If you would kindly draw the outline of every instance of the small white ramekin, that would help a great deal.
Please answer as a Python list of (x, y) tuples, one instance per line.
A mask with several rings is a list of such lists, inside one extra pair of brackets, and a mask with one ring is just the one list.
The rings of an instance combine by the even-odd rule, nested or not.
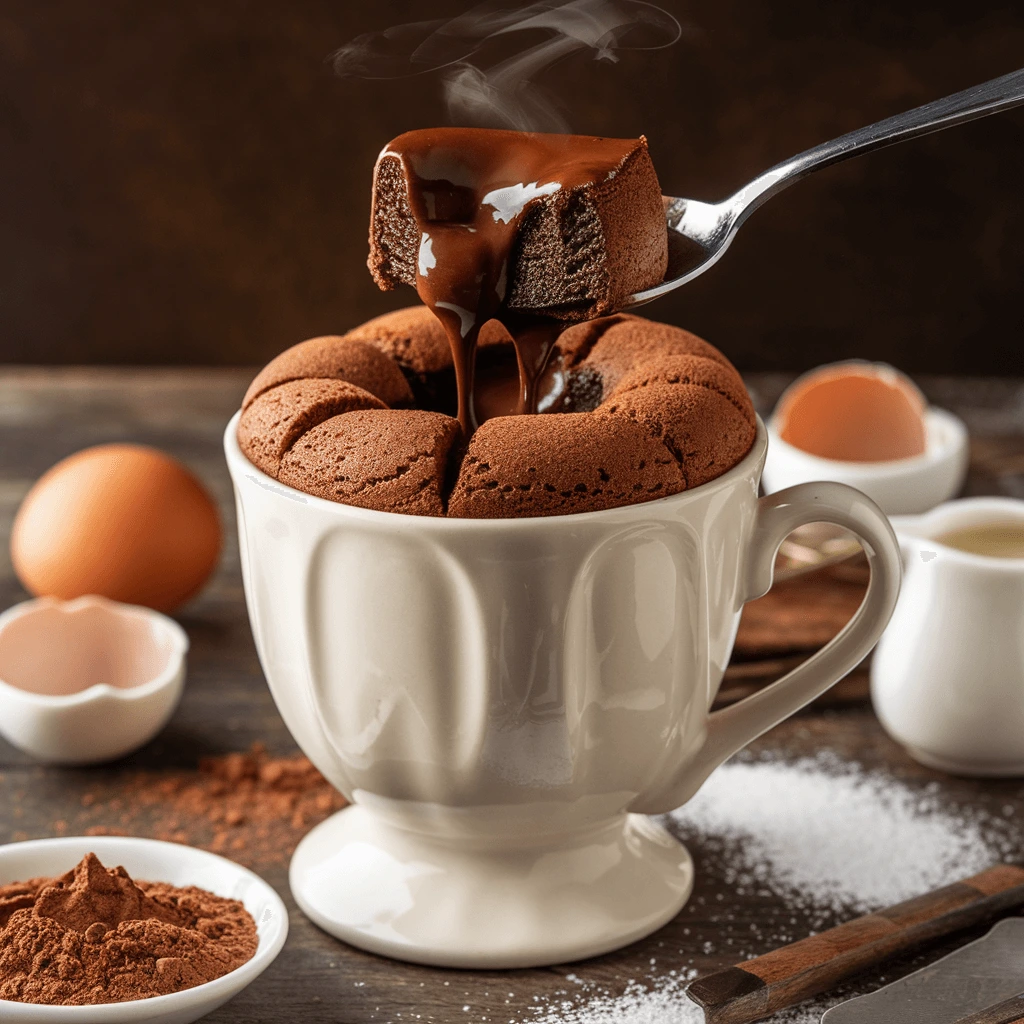
[[(123, 604), (91, 595), (65, 602), (50, 597), (21, 602), (0, 615), (0, 733), (12, 744), (43, 763), (86, 764), (110, 760), (125, 755), (152, 739), (166, 724), (178, 704), (183, 688), (188, 639), (183, 629), (170, 618), (148, 608)], [(34, 692), (29, 684), (35, 663), (43, 675), (62, 657), (80, 660), (87, 677), (86, 686), (72, 693)], [(151, 670), (135, 685), (113, 685), (105, 679), (113, 676), (117, 659), (130, 657), (123, 639), (127, 630), (133, 638), (133, 657), (141, 657)], [(90, 657), (83, 658), (80, 648), (84, 634), (90, 634)], [(17, 674), (19, 686), (5, 678), (5, 672), (12, 680)]]
[(926, 449), (922, 455), (904, 459), (880, 462), (856, 462), (833, 460), (814, 455), (790, 445), (779, 436), (774, 418), (768, 423), (769, 445), (762, 481), (766, 493), (778, 491), (795, 484), (821, 480), (836, 481), (852, 486), (869, 496), (889, 515), (923, 513), (957, 494), (965, 480), (969, 457), (967, 428), (959, 418), (944, 409), (929, 407), (925, 413)]

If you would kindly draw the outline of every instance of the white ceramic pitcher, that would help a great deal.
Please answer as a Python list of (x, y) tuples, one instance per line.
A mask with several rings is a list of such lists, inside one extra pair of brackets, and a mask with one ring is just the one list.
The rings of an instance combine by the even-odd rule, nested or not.
[(984, 776), (1024, 776), (1024, 558), (1001, 558), (970, 553), (942, 544), (937, 538), (955, 530), (995, 523), (1024, 523), (1024, 501), (989, 496), (948, 502), (923, 515), (892, 518), (905, 557), (905, 579), (896, 610), (872, 658), (872, 702), (883, 725), (920, 763), (954, 773)]
[[(692, 889), (692, 863), (684, 848), (646, 814), (668, 811), (688, 800), (718, 763), (841, 679), (875, 643), (895, 604), (900, 572), (898, 548), (887, 519), (864, 494), (838, 483), (806, 484), (757, 500), (767, 441), (762, 423), (750, 455), (720, 478), (689, 491), (646, 503), (576, 515), (506, 520), (433, 518), (366, 510), (313, 497), (269, 479), (248, 462), (237, 446), (233, 419), (224, 442), (235, 489), (246, 598), (261, 663), (282, 716), (305, 753), (353, 804), (312, 830), (295, 852), (289, 877), (298, 905), (326, 931), (370, 950), (424, 963), (468, 967), (515, 967), (566, 961), (610, 950), (651, 932), (677, 913)], [(872, 569), (864, 604), (838, 638), (790, 675), (734, 706), (709, 713), (733, 645), (742, 604), (770, 588), (775, 552), (792, 528), (824, 519), (863, 537)]]

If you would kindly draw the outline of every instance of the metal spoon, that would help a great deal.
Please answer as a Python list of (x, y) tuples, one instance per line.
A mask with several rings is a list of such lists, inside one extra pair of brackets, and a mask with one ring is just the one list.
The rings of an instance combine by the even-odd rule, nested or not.
[(722, 257), (745, 220), (758, 207), (796, 181), (817, 170), (854, 156), (1024, 104), (1024, 68), (859, 129), (806, 151), (772, 167), (721, 202), (713, 204), (685, 198), (665, 197), (669, 244), (669, 266), (664, 282), (629, 297), (622, 308), (640, 305), (660, 297), (701, 275)]

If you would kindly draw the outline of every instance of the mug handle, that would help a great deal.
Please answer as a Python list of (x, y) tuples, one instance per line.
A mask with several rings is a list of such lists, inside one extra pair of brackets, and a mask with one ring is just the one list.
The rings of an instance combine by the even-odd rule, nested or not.
[[(668, 806), (659, 798), (661, 812), (688, 802), (715, 768), (736, 752), (822, 694), (854, 668), (874, 646), (891, 617), (899, 591), (902, 569), (900, 550), (893, 530), (883, 511), (862, 492), (838, 482), (802, 483), (761, 498), (747, 557), (744, 602), (764, 595), (772, 586), (775, 557), (784, 538), (796, 528), (814, 522), (827, 522), (846, 528), (860, 537), (869, 563), (870, 577), (867, 591), (856, 613), (836, 636), (802, 664), (762, 690), (708, 716), (706, 736), (694, 759), (687, 763), (675, 785), (668, 788)], [(637, 807), (630, 810), (652, 811)]]

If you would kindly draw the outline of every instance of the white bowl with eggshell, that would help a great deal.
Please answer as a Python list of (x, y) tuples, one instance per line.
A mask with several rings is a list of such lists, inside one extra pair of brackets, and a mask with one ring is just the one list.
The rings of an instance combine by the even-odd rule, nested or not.
[(0, 733), (13, 745), (41, 762), (64, 764), (92, 764), (120, 757), (145, 744), (161, 730), (177, 707), (183, 688), (188, 637), (176, 622), (148, 608), (116, 602), (94, 595), (67, 601), (44, 597), (18, 604), (0, 615)]
[[(842, 482), (870, 496), (888, 515), (923, 513), (954, 496), (964, 483), (968, 462), (968, 432), (962, 420), (945, 410), (930, 406), (909, 378), (885, 365), (851, 361), (818, 368), (797, 379), (783, 394), (767, 427), (770, 441), (763, 477), (764, 490), (769, 494), (795, 484), (821, 480)], [(875, 390), (886, 397), (887, 407), (859, 406), (841, 393), (822, 393), (815, 408), (802, 400), (820, 384), (836, 385), (840, 380), (864, 382), (873, 378)], [(854, 457), (833, 457), (825, 452), (850, 455)]]

